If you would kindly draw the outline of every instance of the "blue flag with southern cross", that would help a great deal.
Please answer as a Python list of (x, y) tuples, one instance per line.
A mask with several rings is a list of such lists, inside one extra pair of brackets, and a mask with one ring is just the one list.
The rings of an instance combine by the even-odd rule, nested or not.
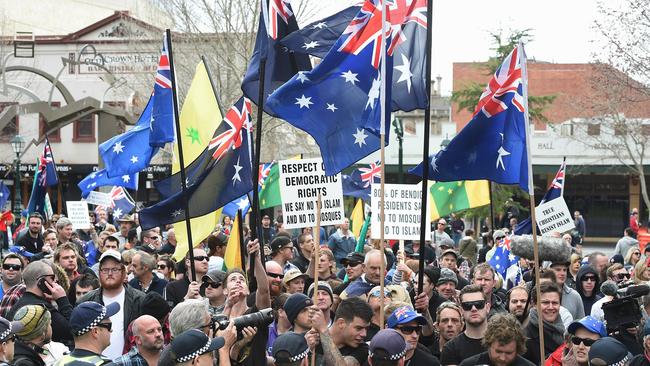
[(38, 159), (37, 168), (27, 209), (29, 213), (38, 212), (44, 217), (47, 217), (45, 211), (47, 188), (49, 186), (53, 186), (58, 184), (58, 177), (52, 151), (47, 137), (45, 140), (43, 152)]
[[(426, 163), (430, 165), (428, 179), (443, 182), (486, 179), (503, 184), (517, 184), (528, 193), (528, 164), (526, 147), (527, 141), (524, 111), (522, 72), (523, 51), (516, 47), (506, 58), (497, 70), (482, 94), (471, 121), (451, 141), (447, 147), (430, 156)], [(422, 177), (423, 167), (421, 162), (417, 167), (411, 169), (410, 173)]]
[(10, 192), (8, 188), (4, 183), (5, 182), (0, 181), (0, 211), (4, 210), (5, 203), (9, 201), (10, 196)]
[(135, 202), (126, 190), (123, 187), (115, 186), (110, 190), (111, 206), (113, 209), (113, 217), (114, 221), (116, 221), (131, 213), (135, 208)]
[(169, 60), (168, 45), (168, 40), (165, 33), (163, 41), (163, 44), (155, 78), (153, 97), (153, 109), (151, 118), (149, 144), (153, 147), (163, 147), (166, 143), (174, 141), (175, 134), (174, 131), (174, 110), (172, 86), (171, 68)]
[(365, 201), (370, 201), (371, 197), (371, 188), (372, 184), (380, 179), (381, 173), (381, 165), (379, 162), (375, 162), (366, 167), (360, 167), (356, 169), (349, 175), (342, 175), (342, 183), (343, 195), (359, 198)]
[(86, 198), (90, 192), (97, 188), (104, 186), (119, 186), (134, 190), (137, 190), (139, 173), (138, 172), (117, 177), (109, 177), (107, 174), (106, 169), (102, 169), (87, 176), (78, 183), (78, 187), (80, 188), (82, 197)]
[(99, 145), (99, 153), (105, 165), (105, 169), (109, 177), (120, 177), (124, 175), (130, 175), (140, 171), (149, 166), (151, 160), (158, 150), (158, 148), (151, 147), (149, 144), (151, 119), (153, 107), (153, 98), (150, 98), (146, 106), (134, 127), (125, 133), (115, 136)]

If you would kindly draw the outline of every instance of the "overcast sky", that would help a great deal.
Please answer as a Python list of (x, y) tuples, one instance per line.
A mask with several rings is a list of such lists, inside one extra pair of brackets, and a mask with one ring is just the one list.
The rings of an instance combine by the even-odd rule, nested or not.
[[(433, 1), (433, 41), (432, 76), (442, 75), (442, 91), (444, 95), (450, 94), (452, 86), (452, 62), (485, 61), (492, 54), (490, 33), (502, 29), (532, 29), (534, 41), (525, 46), (528, 56), (537, 60), (561, 63), (585, 63), (591, 61), (596, 48), (593, 42), (598, 37), (592, 25), (598, 14), (596, 0), (558, 0), (506, 2), (481, 1), (476, 0)], [(301, 26), (326, 16), (357, 2), (348, 0), (330, 0), (318, 10), (318, 15), (306, 21), (299, 20)], [(320, 1), (308, 0), (309, 4), (321, 4)]]

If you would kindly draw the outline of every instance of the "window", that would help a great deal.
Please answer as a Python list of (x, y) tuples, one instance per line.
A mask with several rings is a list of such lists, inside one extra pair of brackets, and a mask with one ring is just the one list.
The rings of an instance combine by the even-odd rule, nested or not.
[(641, 134), (644, 136), (650, 136), (650, 124), (642, 124), (641, 127)]
[(565, 123), (560, 126), (560, 132), (561, 136), (573, 136), (573, 123)]
[(599, 136), (600, 134), (600, 124), (592, 123), (588, 124), (587, 125), (587, 135), (592, 136)]
[[(19, 120), (18, 116), (14, 116), (2, 129), (0, 132), (0, 142), (9, 142), (19, 131)], [(18, 104), (15, 102), (0, 102), (0, 114), (5, 107), (11, 105)]]
[[(47, 124), (45, 120), (43, 114), (39, 115), (39, 137), (44, 136), (47, 131)], [(60, 129), (55, 130), (57, 131), (52, 132), (47, 136), (50, 142), (61, 142), (61, 140)], [(56, 108), (60, 107), (61, 102), (52, 102), (52, 107), (56, 107)]]
[(73, 142), (95, 142), (95, 121), (94, 114), (90, 114), (85, 116), (74, 122), (73, 130)]
[(614, 132), (615, 136), (622, 136), (627, 134), (627, 127), (624, 123), (620, 122), (622, 123), (616, 123), (614, 126)]

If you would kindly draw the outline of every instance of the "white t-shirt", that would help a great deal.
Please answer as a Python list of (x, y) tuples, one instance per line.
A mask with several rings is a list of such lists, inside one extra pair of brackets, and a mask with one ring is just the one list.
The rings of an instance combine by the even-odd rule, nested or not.
[(105, 305), (116, 301), (120, 306), (120, 311), (110, 318), (112, 325), (112, 330), (110, 338), (110, 345), (104, 350), (103, 355), (112, 360), (122, 356), (124, 346), (125, 342), (124, 337), (125, 332), (124, 327), (124, 313), (125, 291), (122, 286), (122, 290), (118, 296), (114, 297), (108, 297), (103, 294), (103, 301)]

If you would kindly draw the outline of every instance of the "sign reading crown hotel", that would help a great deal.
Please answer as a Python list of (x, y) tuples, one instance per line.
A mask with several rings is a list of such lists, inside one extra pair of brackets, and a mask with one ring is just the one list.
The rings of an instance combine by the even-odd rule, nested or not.
[(340, 173), (332, 176), (325, 176), (322, 159), (305, 159), (301, 160), (285, 160), (279, 162), (280, 189), (284, 222), (285, 229), (291, 229), (316, 226), (316, 203), (319, 192), (321, 196), (321, 215), (320, 222), (322, 226), (339, 224), (343, 223), (344, 216), (343, 197)]

